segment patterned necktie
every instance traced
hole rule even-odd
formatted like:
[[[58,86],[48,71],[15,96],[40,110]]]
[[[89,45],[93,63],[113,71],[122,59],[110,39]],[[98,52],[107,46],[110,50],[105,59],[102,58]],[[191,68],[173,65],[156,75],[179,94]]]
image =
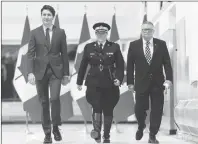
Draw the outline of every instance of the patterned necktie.
[[[49,49],[50,47],[50,41],[49,28],[47,28],[46,31],[46,39],[48,47]]]
[[[146,42],[145,55],[146,59],[149,65],[151,62],[151,52],[149,46],[150,42],[148,41]]]

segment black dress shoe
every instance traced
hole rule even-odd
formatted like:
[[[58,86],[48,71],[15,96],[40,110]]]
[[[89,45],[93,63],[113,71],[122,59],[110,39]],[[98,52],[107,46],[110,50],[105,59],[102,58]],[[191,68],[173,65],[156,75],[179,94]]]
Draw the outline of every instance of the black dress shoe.
[[[54,126],[53,129],[54,139],[57,141],[61,141],[62,139],[61,133],[60,132],[58,126]]]
[[[109,138],[105,138],[103,141],[103,143],[110,143],[110,139]]]
[[[99,138],[95,138],[95,140],[97,143],[101,143],[101,136],[97,137]]]
[[[45,135],[44,141],[43,144],[49,144],[50,143],[51,144],[52,142],[52,140],[51,135]]]
[[[104,135],[103,138],[103,143],[110,143],[110,135]]]
[[[142,126],[141,128],[139,127],[136,133],[136,140],[141,140],[143,136],[143,132],[146,127],[145,123],[142,129]]]
[[[143,136],[143,129],[138,129],[136,133],[136,140],[141,140]]]
[[[148,142],[149,143],[155,144],[159,144],[159,142],[156,138],[155,136],[150,136]]]

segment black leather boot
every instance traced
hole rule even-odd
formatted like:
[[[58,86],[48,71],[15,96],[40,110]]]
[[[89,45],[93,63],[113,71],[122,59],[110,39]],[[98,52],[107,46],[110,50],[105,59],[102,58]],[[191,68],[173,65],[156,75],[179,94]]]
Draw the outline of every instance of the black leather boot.
[[[96,142],[99,143],[101,142],[101,133],[102,119],[102,114],[100,113],[93,113],[92,116],[93,122],[93,126],[94,128],[91,132],[91,136],[94,140],[95,139]]]
[[[52,142],[51,133],[49,134],[45,134],[45,136],[43,144],[52,144]]]
[[[110,143],[110,133],[112,122],[113,116],[104,116],[104,132],[103,139],[104,139],[103,143]]]
[[[157,140],[155,135],[150,134],[149,137],[148,143],[157,144],[159,144],[159,141]]]
[[[62,139],[61,133],[60,132],[58,126],[53,126],[53,130],[54,138],[56,141],[61,141]]]

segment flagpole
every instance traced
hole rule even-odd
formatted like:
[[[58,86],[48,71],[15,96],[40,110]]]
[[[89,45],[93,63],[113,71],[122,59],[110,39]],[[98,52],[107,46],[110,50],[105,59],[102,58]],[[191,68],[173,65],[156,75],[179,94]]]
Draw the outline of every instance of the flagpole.
[[[29,115],[27,111],[26,112],[26,134],[29,134],[27,135],[32,134],[34,133],[29,130],[28,120],[29,116]]]
[[[147,1],[145,1],[144,4],[144,16],[146,14],[147,16]]]
[[[28,17],[28,5],[26,5],[26,13]]]
[[[120,133],[119,132],[118,127],[117,128],[117,123],[116,119],[112,120],[114,121],[116,132]],[[115,4],[113,8],[114,10],[114,15],[116,15],[116,8]]]
[[[118,128],[118,124],[116,120],[117,119],[112,120],[114,121],[115,127],[117,133],[121,133],[121,132]],[[115,4],[113,8],[114,10],[114,14],[116,17],[116,8]]]
[[[84,120],[85,130],[86,134],[89,134],[89,131],[87,126],[87,122],[84,116],[83,115]],[[88,6],[84,5],[85,14],[87,14],[87,7]]]
[[[57,4],[57,15],[59,12],[59,4]]]
[[[85,14],[87,14],[87,7],[88,6],[84,5]]]
[[[29,130],[29,122],[28,124],[29,115],[27,111],[26,112],[26,134],[29,134],[27,135],[32,134],[34,133]],[[28,5],[26,5],[26,13],[28,17]]]

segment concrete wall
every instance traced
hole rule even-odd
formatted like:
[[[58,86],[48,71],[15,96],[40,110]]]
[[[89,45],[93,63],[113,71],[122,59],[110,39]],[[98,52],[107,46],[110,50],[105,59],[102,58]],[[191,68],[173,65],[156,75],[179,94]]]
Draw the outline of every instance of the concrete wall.
[[[155,36],[162,39],[166,41],[172,61],[173,68],[174,72],[174,80],[173,91],[170,91],[170,96],[165,96],[165,116],[169,117],[170,126],[174,126],[174,122],[175,120],[181,131],[194,136],[198,137],[198,130],[197,119],[198,121],[197,112],[198,107],[196,103],[198,98],[198,87],[193,87],[191,84],[193,81],[198,80],[198,63],[197,65],[198,58],[197,53],[198,55],[198,46],[197,37],[198,29],[195,27],[198,25],[198,21],[196,18],[198,14],[198,2],[175,2],[173,3],[167,4],[167,6],[155,15],[152,20],[155,24],[157,33]]]

